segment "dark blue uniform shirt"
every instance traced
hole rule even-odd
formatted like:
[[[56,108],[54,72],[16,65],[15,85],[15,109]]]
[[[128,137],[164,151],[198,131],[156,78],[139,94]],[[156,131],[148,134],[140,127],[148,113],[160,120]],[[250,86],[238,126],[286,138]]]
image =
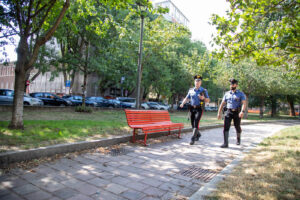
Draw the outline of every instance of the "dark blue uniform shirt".
[[[209,98],[207,90],[201,87],[199,89],[193,88],[190,89],[186,97],[187,98],[189,99],[192,106],[196,106],[200,105],[200,100],[198,96],[199,94],[203,92],[205,97],[205,98]]]
[[[224,100],[227,104],[226,108],[227,107],[229,109],[238,109],[236,108],[241,107],[241,102],[244,100],[246,100],[245,94],[239,90],[237,90],[234,92],[233,93],[230,89],[230,91],[226,92],[223,98],[223,102]]]

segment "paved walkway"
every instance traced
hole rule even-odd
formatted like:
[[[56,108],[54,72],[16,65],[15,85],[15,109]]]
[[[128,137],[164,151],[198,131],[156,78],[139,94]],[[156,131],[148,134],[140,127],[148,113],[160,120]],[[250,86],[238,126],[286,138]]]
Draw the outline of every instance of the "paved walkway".
[[[85,200],[94,199],[113,200],[117,199],[128,200],[183,199],[187,199],[191,196],[206,184],[234,159],[244,151],[256,146],[262,139],[269,136],[283,128],[294,125],[296,125],[291,123],[282,123],[270,124],[243,125],[242,146],[235,145],[235,131],[232,127],[230,134],[230,146],[227,150],[219,147],[223,141],[222,134],[222,129],[219,128],[203,131],[199,142],[192,146],[188,144],[192,133],[183,134],[182,139],[170,138],[165,142],[153,144],[146,147],[139,145],[132,145],[128,144],[107,153],[101,151],[76,155],[66,158],[59,159],[54,162],[44,163],[33,169],[28,170],[16,169],[7,174],[0,177],[0,199],[7,200],[15,199],[42,200],[47,199],[56,200],[60,199]]]

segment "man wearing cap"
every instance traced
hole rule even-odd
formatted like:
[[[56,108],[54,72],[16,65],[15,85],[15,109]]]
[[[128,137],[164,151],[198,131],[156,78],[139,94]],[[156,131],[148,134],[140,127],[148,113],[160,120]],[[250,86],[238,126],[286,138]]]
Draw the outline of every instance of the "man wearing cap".
[[[191,101],[190,102],[191,105],[189,109],[190,115],[191,123],[193,130],[193,135],[191,139],[190,145],[193,145],[195,141],[198,141],[201,136],[201,134],[199,131],[199,122],[201,118],[204,108],[205,101],[207,103],[210,101],[207,90],[202,87],[201,86],[202,81],[202,77],[198,75],[195,76],[194,77],[194,81],[195,87],[189,90],[187,95],[180,106],[182,108],[187,101]]]
[[[229,131],[232,119],[234,120],[234,124],[236,131],[237,136],[237,140],[236,144],[240,146],[241,140],[241,132],[242,132],[240,124],[241,120],[243,117],[245,110],[245,104],[246,98],[244,93],[239,90],[236,89],[238,85],[238,81],[234,79],[229,79],[230,85],[230,91],[226,92],[224,96],[221,104],[218,111],[218,116],[217,114],[218,119],[221,119],[221,113],[224,105],[227,104],[227,111],[225,112],[224,125],[223,136],[224,134],[224,144],[220,147],[223,148],[228,148],[228,143]]]

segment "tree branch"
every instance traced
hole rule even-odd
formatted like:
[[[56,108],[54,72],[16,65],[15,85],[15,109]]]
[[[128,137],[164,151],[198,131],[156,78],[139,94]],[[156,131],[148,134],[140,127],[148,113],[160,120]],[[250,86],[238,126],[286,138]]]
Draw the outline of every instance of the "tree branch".
[[[27,70],[32,67],[35,62],[37,58],[40,47],[46,43],[52,36],[57,28],[62,19],[70,4],[70,0],[66,0],[66,1],[56,21],[52,27],[46,33],[44,37],[39,38],[36,42],[32,55],[27,65],[25,70]]]

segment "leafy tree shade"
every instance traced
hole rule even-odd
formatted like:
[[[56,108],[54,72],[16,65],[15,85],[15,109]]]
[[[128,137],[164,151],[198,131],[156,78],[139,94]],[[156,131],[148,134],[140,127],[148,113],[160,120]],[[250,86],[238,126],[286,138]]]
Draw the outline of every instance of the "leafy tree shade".
[[[232,62],[236,62],[245,57],[253,58],[259,66],[272,65],[285,68],[285,73],[293,76],[299,78],[300,67],[299,58],[299,47],[300,11],[299,0],[250,0],[246,1],[242,0],[229,0],[231,8],[227,14],[227,18],[216,15],[213,15],[212,20],[212,24],[216,25],[218,31],[218,35],[214,39],[216,43],[222,47],[218,55],[222,57],[224,56],[230,58]]]
[[[69,0],[61,1],[63,0],[31,0],[19,1],[3,0],[0,5],[1,16],[0,21],[0,29],[2,34],[2,38],[9,39],[14,35],[18,35],[20,39],[17,49],[17,60],[15,70],[15,91],[13,108],[12,119],[10,124],[10,128],[23,128],[23,99],[26,76],[32,69],[38,57],[40,48],[51,38],[57,28],[70,4]],[[32,46],[29,45],[29,39],[32,43]]]

